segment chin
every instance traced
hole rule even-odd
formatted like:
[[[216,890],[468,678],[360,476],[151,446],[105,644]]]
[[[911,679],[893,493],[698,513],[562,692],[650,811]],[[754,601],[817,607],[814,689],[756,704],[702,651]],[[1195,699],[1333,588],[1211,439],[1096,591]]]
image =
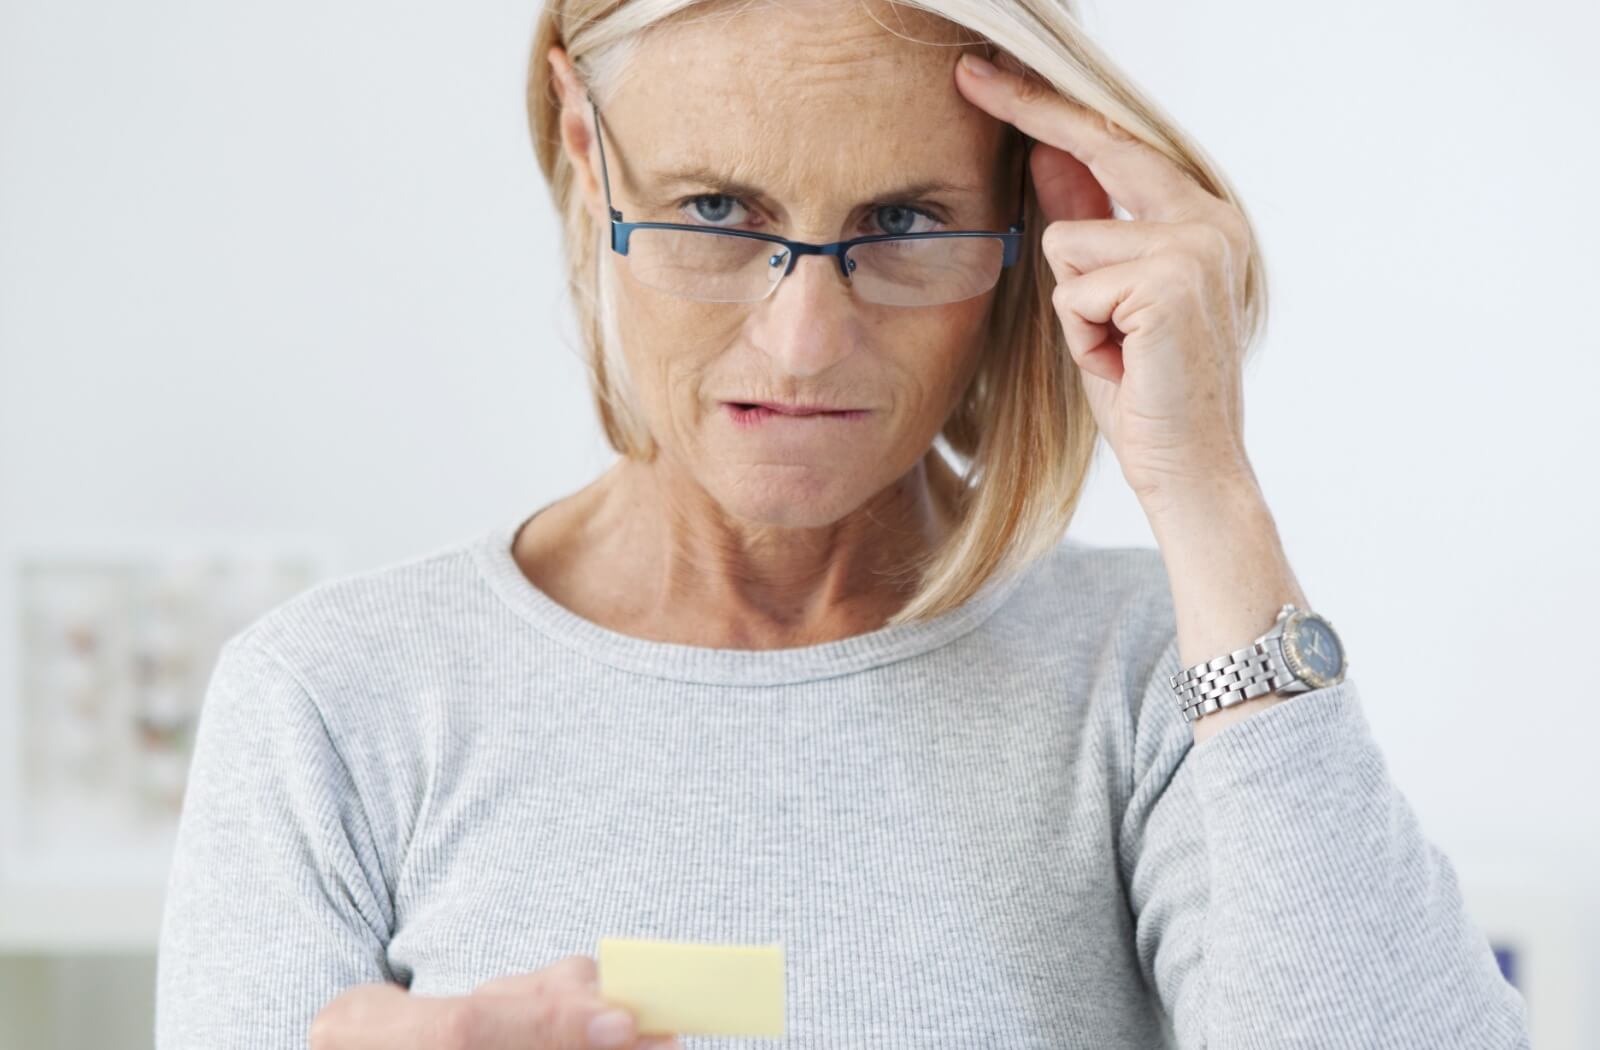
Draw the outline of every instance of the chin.
[[[868,493],[856,491],[836,475],[811,466],[762,464],[738,472],[716,494],[719,503],[726,512],[748,521],[773,527],[808,528],[832,525],[859,507],[868,497]]]

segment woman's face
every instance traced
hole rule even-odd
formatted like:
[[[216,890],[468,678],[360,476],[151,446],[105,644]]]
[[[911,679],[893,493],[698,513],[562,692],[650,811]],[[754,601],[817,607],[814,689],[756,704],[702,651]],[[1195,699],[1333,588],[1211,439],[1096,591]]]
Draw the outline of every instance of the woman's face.
[[[665,221],[769,232],[819,244],[863,235],[945,229],[1004,229],[1015,219],[1015,168],[1000,158],[1003,125],[962,98],[952,79],[958,49],[903,41],[872,20],[855,0],[758,5],[659,30],[644,43],[601,113],[612,201],[628,221]],[[636,396],[673,483],[751,523],[791,527],[826,526],[860,509],[918,464],[973,375],[993,290],[963,301],[924,308],[858,302],[831,256],[804,255],[768,298],[754,303],[707,303],[673,297],[632,279],[625,258],[606,249],[601,264],[616,267],[620,337]],[[760,401],[859,409],[856,418],[769,416],[751,425],[732,404]],[[935,22],[884,9],[877,17],[920,39],[954,41]],[[592,146],[580,185],[597,220],[606,218],[597,152]],[[719,195],[716,184],[671,176],[689,168],[747,183],[758,196]],[[952,187],[906,199],[899,189],[928,181]]]

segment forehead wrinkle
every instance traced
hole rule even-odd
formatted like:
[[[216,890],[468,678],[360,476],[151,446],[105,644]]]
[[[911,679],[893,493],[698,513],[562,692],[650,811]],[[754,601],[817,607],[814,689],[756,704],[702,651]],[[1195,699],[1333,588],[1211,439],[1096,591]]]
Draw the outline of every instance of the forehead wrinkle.
[[[913,182],[943,180],[970,197],[1013,196],[1015,191],[994,184],[998,122],[962,97],[950,77],[954,55],[946,48],[904,39],[854,10],[842,18],[837,4],[787,2],[760,6],[714,25],[658,26],[633,61],[649,75],[631,82],[631,89],[648,82],[651,90],[630,90],[610,108],[624,118],[620,147],[628,151],[640,191],[667,205],[668,176],[687,171],[702,177],[699,185],[679,183],[684,192],[719,193],[718,185],[739,184],[729,195],[752,198],[781,219],[785,202],[805,210],[883,202]],[[752,47],[734,46],[747,37]]]
[[[721,127],[715,133],[699,130],[700,120],[680,120],[665,128],[657,124],[650,138],[653,147],[633,161],[643,191],[659,198],[677,190],[727,194],[772,204],[790,201],[828,201],[839,204],[883,203],[933,195],[989,199],[997,190],[993,184],[995,135],[978,121],[958,130],[949,122],[930,128],[921,118],[927,109],[906,109],[913,131],[924,129],[927,134],[880,134],[872,126],[894,125],[898,112],[876,113],[858,121],[853,134],[828,133],[825,123],[808,117],[792,120],[778,114],[756,114],[749,133]],[[967,155],[963,162],[952,161],[952,154]],[[673,142],[655,144],[670,134]]]
[[[721,193],[745,201],[786,227],[828,229],[842,216],[863,205],[925,202],[948,205],[953,214],[975,223],[988,211],[1001,188],[991,183],[995,165],[991,157],[977,156],[959,172],[931,158],[923,164],[887,164],[880,148],[872,164],[854,159],[852,152],[829,150],[826,158],[785,156],[764,164],[770,150],[735,155],[724,164],[706,157],[706,150],[681,156],[679,162],[648,160],[637,165],[642,179],[642,203],[654,210],[663,210],[685,196]]]
[[[721,168],[700,161],[685,166],[647,172],[646,179],[656,188],[664,192],[681,188],[695,188],[731,196],[782,201],[787,191],[774,192],[772,184],[734,173],[742,166]],[[878,189],[860,193],[854,203],[864,203],[947,194],[979,195],[986,192],[986,188],[940,176],[909,178],[901,171],[893,176],[886,176]],[[807,185],[816,186],[816,179],[802,179]],[[870,178],[854,180],[864,185],[872,183]],[[844,197],[850,191],[842,190],[836,196]]]

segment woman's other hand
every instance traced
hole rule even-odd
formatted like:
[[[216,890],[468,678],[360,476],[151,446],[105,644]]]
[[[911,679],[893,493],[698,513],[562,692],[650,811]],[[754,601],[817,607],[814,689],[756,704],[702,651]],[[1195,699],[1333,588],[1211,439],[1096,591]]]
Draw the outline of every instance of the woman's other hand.
[[[1164,154],[1030,74],[990,66],[990,75],[976,75],[971,53],[958,63],[957,87],[970,102],[1035,139],[1029,162],[1036,196],[1045,222],[1039,245],[1057,280],[1052,299],[1072,357],[1080,368],[1092,412],[1117,457],[1125,478],[1148,510],[1175,492],[1213,485],[1219,478],[1254,478],[1245,453],[1242,382],[1244,290],[1250,243],[1247,223],[1238,208],[1211,193]],[[1131,221],[1113,217],[1112,199],[1134,216]]]
[[[639,1036],[633,1016],[606,1003],[599,995],[597,965],[591,956],[572,955],[539,970],[491,979],[464,997],[413,996],[396,984],[368,984],[349,989],[324,1007],[314,1020],[310,1035],[310,1050],[589,1050],[682,1050],[675,1036]]]

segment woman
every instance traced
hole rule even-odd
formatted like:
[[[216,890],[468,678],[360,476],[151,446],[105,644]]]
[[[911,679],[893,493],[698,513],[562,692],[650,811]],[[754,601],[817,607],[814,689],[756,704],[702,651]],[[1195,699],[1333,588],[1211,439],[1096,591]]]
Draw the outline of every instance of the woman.
[[[750,5],[555,0],[541,16],[528,95],[538,157],[559,210],[601,418],[620,459],[588,487],[443,551],[317,587],[240,632],[219,659],[200,725],[162,932],[157,1015],[159,1047],[422,1046],[651,1046],[628,1011],[607,1010],[591,956],[601,936],[784,945],[788,1044],[799,1047],[1528,1046],[1523,1005],[1464,909],[1453,872],[1387,774],[1332,631],[1308,612],[1243,445],[1241,365],[1262,317],[1265,285],[1249,222],[1220,172],[1082,36],[1066,7],[1034,0]],[[1160,549],[1103,549],[1062,538],[1101,432],[1148,516]],[[1273,664],[1239,653],[1276,625],[1299,641]]]

